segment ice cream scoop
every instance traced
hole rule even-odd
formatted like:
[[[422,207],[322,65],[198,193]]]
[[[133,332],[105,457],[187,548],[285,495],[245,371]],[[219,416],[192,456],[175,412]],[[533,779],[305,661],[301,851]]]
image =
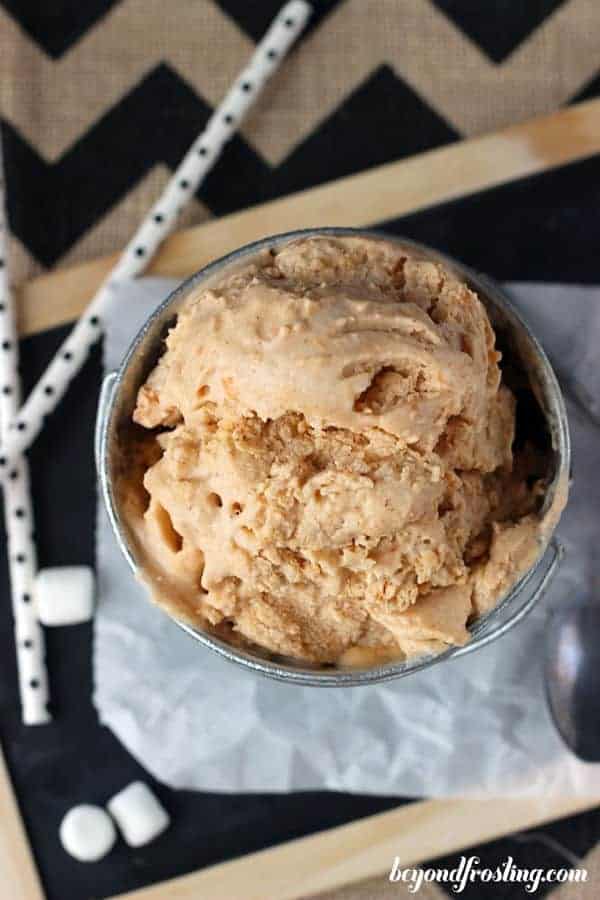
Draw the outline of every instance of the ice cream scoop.
[[[586,762],[600,762],[600,699],[599,682],[600,662],[600,608],[592,598],[586,597],[553,612],[548,627],[546,639],[545,679],[549,708],[558,731],[566,743],[574,753]]]

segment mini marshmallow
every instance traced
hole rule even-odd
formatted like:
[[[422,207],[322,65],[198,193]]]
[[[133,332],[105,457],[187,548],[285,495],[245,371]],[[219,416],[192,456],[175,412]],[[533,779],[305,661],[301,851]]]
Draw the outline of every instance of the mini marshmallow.
[[[107,804],[108,809],[115,820],[127,844],[133,847],[139,847],[151,841],[166,829],[170,823],[170,817],[154,794],[145,783],[137,781],[130,784],[111,799]]]
[[[94,606],[94,575],[92,569],[86,566],[65,566],[40,569],[35,579],[35,597],[38,619],[44,626],[57,626],[77,624],[87,621],[92,617]]]
[[[116,839],[116,831],[113,821],[104,809],[93,805],[84,804],[72,808],[64,817],[60,825],[59,834],[61,843],[66,852],[76,859],[82,862],[94,862],[105,856],[111,849]]]

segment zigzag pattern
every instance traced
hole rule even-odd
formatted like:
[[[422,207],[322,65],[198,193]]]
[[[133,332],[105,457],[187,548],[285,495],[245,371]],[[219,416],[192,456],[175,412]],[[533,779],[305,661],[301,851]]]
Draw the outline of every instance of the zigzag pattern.
[[[5,152],[7,169],[12,173],[7,199],[9,220],[12,231],[44,265],[50,266],[122,196],[158,162],[164,162],[173,170],[208,118],[212,109],[199,97],[167,65],[158,67],[105,116],[55,164],[47,164],[11,126],[4,123]],[[224,152],[225,164],[233,171],[242,168],[251,182],[265,178],[265,164],[238,138],[234,138]],[[210,196],[219,194],[212,175],[205,184],[204,192]],[[177,108],[177,128],[172,127],[170,111]],[[246,193],[244,184],[240,201],[244,201]]]
[[[99,248],[111,250],[125,245],[137,223],[141,221],[146,214],[150,203],[162,193],[166,186],[172,173],[166,163],[157,163],[128,191],[112,205],[110,209],[78,238],[60,258],[60,266],[75,265],[83,259],[92,259],[99,255]],[[187,229],[213,218],[212,213],[203,202],[195,196],[189,199],[178,220],[178,228]],[[11,273],[14,268],[11,261]],[[46,267],[40,267],[41,271]]]
[[[2,4],[26,32],[53,58],[58,58],[68,50],[89,29],[120,0],[62,0],[58,2],[39,2],[39,0],[0,0]]]
[[[254,41],[258,42],[281,7],[282,3],[278,0],[260,0],[260,2],[248,2],[248,0],[215,0],[218,4]],[[325,16],[331,12],[338,4],[345,2],[345,0],[310,0],[313,11],[306,30],[300,40],[306,37],[306,34],[317,27]]]
[[[496,63],[503,61],[519,44],[566,0],[527,0],[527,2],[499,3],[488,2],[483,10],[483,5],[478,3],[466,3],[462,0],[431,0]]]
[[[4,123],[6,161],[14,175],[8,200],[11,229],[44,265],[50,266],[156,164],[163,161],[172,170],[211,114],[211,108],[167,65],[159,65],[55,164],[46,164],[13,127]],[[237,135],[225,149],[224,157],[202,187],[199,197],[214,214],[221,215],[277,196],[446,143],[459,136],[387,67],[381,67],[334,115],[292,152],[282,165],[273,169]],[[65,198],[71,198],[71,205],[65,205]]]
[[[487,56],[470,39],[485,47],[503,4],[491,4],[487,15],[474,17],[456,0],[316,0],[318,26],[305,37],[301,51],[292,54],[198,195],[202,208],[218,215],[365,168],[434,147],[463,135],[496,127],[511,119],[515,91],[519,91],[519,116],[535,115],[569,100],[573,95],[588,96],[597,91],[600,4],[586,0],[538,0],[503,11],[504,31]],[[126,200],[136,189],[140,206],[151,200],[149,173],[173,168],[226,89],[280,0],[202,0],[201,4],[173,0],[166,28],[163,0],[85,0],[83,13],[75,0],[62,0],[50,27],[45,4],[0,0],[34,39],[30,40],[0,8],[0,28],[5,28],[7,53],[0,53],[0,85],[9,176],[9,216],[18,245],[46,267],[86,246],[93,253],[113,248],[128,236],[137,214],[121,214]],[[558,53],[563,34],[577,33],[577,53]],[[560,61],[560,67],[539,65],[549,54]],[[15,71],[33,71],[36,80],[14,77]],[[204,34],[196,52],[188,33]],[[379,15],[364,16],[371,3]],[[144,26],[143,48],[138,37],[141,22]]]
[[[492,130],[515,120],[515,105],[522,119],[550,111],[568,99],[597,72],[600,47],[600,4],[593,0],[571,0],[557,9],[500,66],[492,62],[459,28],[427,0],[344,0],[307,36],[300,51],[293,53],[267,94],[243,128],[243,136],[272,164],[276,165],[378,67],[387,63],[433,108],[465,136]],[[8,84],[4,115],[46,159],[57,159],[136,83],[159,63],[167,62],[213,107],[222,96],[254,44],[213,1],[174,4],[178,15],[169,16],[169,28],[164,27],[164,0],[123,0],[103,19],[102,26],[92,29],[59,61],[51,61],[32,43],[22,38],[13,21],[0,13],[0,27],[6,34],[6,45],[18,45],[18,61],[10,53],[0,53],[0,97]],[[43,97],[42,110],[27,80],[13,78],[17,64],[37,73]],[[577,51],[558,52],[566,36],[577,34]],[[62,108],[60,129],[47,120],[45,111]],[[198,39],[198,53],[190,46],[189,33],[210,34],[211,40]],[[140,49],[139,22],[147,22],[142,53]],[[378,14],[365,19],[365,6],[376,4]]]
[[[493,61],[500,62],[566,0],[530,0],[526,3],[489,3],[483,16],[479,4],[465,4],[463,0],[432,0],[458,27],[481,47]],[[21,0],[0,0],[25,31],[53,58],[59,58],[104,15],[116,4],[119,0],[62,0],[59,6]],[[218,4],[253,40],[258,41],[281,6],[280,0],[263,0],[259,3],[249,3],[245,0],[215,0]],[[309,26],[312,30],[341,0],[312,0],[313,12]]]

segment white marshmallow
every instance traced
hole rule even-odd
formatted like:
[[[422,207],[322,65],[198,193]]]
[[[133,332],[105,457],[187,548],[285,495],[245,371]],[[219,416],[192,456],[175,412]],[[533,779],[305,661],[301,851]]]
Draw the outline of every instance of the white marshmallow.
[[[35,597],[38,619],[44,626],[58,626],[76,624],[87,621],[93,616],[94,602],[94,575],[92,569],[86,566],[62,566],[42,569],[38,571],[35,581]]]
[[[113,846],[116,838],[116,830],[112,820],[104,809],[93,805],[84,804],[72,808],[64,817],[61,823],[59,831],[60,840],[65,851],[78,860],[84,862],[94,862],[105,856]]]
[[[151,841],[167,828],[170,823],[170,817],[154,794],[145,783],[137,781],[130,784],[111,799],[107,805],[111,814],[116,821],[127,844],[133,847],[141,846]]]

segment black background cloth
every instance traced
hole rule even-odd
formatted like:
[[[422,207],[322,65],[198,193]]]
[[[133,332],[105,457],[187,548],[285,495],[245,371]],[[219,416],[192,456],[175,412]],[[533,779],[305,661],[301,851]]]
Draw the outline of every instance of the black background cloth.
[[[4,559],[1,572],[0,641],[0,721],[2,742],[47,893],[51,900],[81,900],[88,897],[105,897],[396,806],[403,799],[359,796],[322,792],[281,795],[230,795],[172,791],[154,782],[126,752],[109,730],[99,725],[92,701],[92,625],[47,630],[48,667],[56,720],[48,726],[26,727],[20,724],[7,573]],[[600,161],[600,156],[382,225],[391,232],[429,243],[500,279],[600,282],[600,255],[596,244],[600,228]],[[96,493],[92,453],[92,431],[101,376],[100,352],[97,348],[30,452],[40,565],[93,564]],[[172,827],[152,844],[132,851],[121,842],[104,860],[92,865],[79,864],[61,851],[57,828],[64,813],[77,802],[103,802],[136,777],[150,782],[173,817]],[[476,849],[484,864],[492,866],[510,854],[523,866],[557,866],[565,863],[549,846],[535,841],[523,845],[510,837]],[[600,813],[592,811],[543,828],[577,855],[584,855],[597,841]],[[28,387],[34,382],[67,330],[60,328],[22,342],[23,369]],[[494,898],[520,897],[518,885],[496,884]],[[479,898],[477,883],[466,889],[464,898]]]

